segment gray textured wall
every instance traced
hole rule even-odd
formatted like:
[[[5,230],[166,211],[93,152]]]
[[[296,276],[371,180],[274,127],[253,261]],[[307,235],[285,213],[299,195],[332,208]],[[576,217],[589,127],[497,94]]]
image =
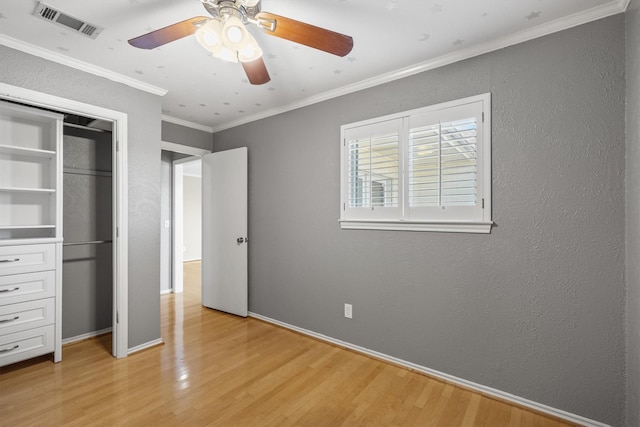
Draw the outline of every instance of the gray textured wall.
[[[624,17],[619,15],[431,71],[218,133],[214,135],[214,151],[249,146],[250,311],[593,419],[620,426],[624,416],[624,71]],[[339,230],[339,125],[351,122],[486,92],[493,94],[493,218],[497,225],[490,235]],[[354,320],[343,318],[343,303],[353,303]]]
[[[640,169],[638,165],[640,161],[640,0],[632,0],[626,15],[626,41],[627,63],[626,83],[627,95],[626,129],[627,165],[627,189],[626,194],[627,206],[626,217],[627,223],[626,262],[627,299],[627,426],[640,426],[640,265],[638,261],[640,257]]]
[[[160,130],[161,114],[160,97],[105,79],[2,46],[0,46],[0,81],[9,84],[103,107],[128,114],[129,228],[129,346],[134,347],[160,338],[159,266],[160,232],[159,226],[160,214]]]
[[[187,127],[163,121],[161,127],[162,140],[168,142],[185,145],[208,150],[212,150],[213,143],[212,134],[210,133]]]

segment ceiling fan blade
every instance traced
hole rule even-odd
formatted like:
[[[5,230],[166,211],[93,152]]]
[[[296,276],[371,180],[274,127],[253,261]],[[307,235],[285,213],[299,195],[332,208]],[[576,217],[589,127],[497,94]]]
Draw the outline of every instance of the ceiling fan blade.
[[[207,22],[210,18],[202,16],[197,16],[168,26],[134,38],[128,41],[129,44],[135,47],[143,49],[152,49],[193,34],[197,31],[199,27],[198,24]]]
[[[292,41],[342,57],[346,56],[353,49],[353,41],[352,37],[285,17],[266,12],[260,12],[256,16],[259,26],[269,34],[274,36]],[[274,21],[276,25],[271,25]]]
[[[265,64],[261,56],[260,58],[249,62],[241,62],[247,76],[251,84],[255,85],[259,85],[264,84],[270,81],[270,77]]]

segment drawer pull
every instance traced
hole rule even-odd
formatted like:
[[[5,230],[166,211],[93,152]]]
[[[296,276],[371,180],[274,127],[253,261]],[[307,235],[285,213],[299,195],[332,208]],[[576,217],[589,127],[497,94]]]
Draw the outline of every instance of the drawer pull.
[[[20,317],[18,316],[13,317],[15,318],[10,319],[6,319],[0,320],[0,323],[4,323],[11,322],[18,320]]]
[[[0,289],[0,293],[5,293],[18,291],[20,288],[18,287],[14,287],[16,288],[6,289]]]
[[[4,353],[9,352],[15,350],[19,348],[19,345],[15,345],[11,348],[7,348],[2,350],[0,350],[0,353]]]
[[[0,260],[0,263],[4,263],[19,262],[20,260],[20,258],[17,258],[13,259],[6,259]]]

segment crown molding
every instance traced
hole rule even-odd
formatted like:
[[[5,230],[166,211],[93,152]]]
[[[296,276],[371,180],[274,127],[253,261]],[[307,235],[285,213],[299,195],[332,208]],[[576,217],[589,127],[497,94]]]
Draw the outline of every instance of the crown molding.
[[[214,129],[211,127],[192,122],[181,119],[171,116],[163,114],[161,117],[162,121],[198,130],[210,133],[214,133]]]
[[[630,3],[630,0],[617,0],[621,9],[622,12],[625,12],[627,9]]]
[[[304,107],[369,88],[387,83],[467,59],[561,31],[624,12],[630,0],[612,0],[605,4],[533,27],[510,35],[472,46],[416,64],[320,94],[280,107],[272,109],[211,128],[214,133],[272,116]]]
[[[2,34],[0,34],[0,44],[50,61],[55,62],[60,64],[123,84],[159,96],[164,96],[168,91],[165,89],[152,85],[143,82],[103,68],[81,61],[69,57],[19,40]]]

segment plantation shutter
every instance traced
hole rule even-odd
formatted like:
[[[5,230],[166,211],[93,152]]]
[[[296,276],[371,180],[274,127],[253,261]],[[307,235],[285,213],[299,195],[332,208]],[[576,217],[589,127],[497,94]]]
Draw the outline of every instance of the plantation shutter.
[[[401,120],[391,120],[349,129],[345,132],[344,151],[346,181],[347,185],[344,210],[347,217],[386,219],[400,219],[402,210],[401,189]]]
[[[468,219],[474,216],[480,202],[478,198],[479,190],[478,150],[479,126],[481,119],[481,110],[473,104],[469,104],[410,116],[407,156],[408,171],[407,176],[407,197],[406,205],[409,218],[424,217],[447,220],[455,220]]]
[[[341,126],[341,210],[340,223],[342,228],[361,229],[426,231],[485,233],[491,232],[491,94],[483,94]]]

